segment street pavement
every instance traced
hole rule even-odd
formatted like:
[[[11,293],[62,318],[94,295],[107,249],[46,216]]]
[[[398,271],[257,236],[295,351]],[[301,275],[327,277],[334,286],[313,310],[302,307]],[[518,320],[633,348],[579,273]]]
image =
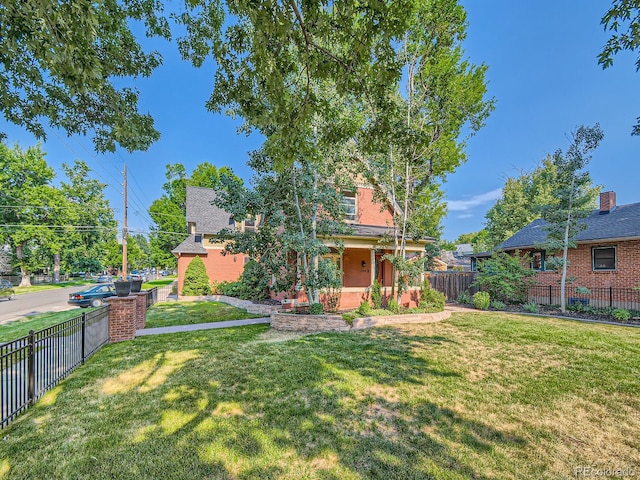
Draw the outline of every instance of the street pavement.
[[[87,286],[76,286],[72,287],[60,288],[36,292],[17,295],[15,300],[0,301],[0,325],[15,320],[25,317],[43,313],[54,312],[72,309],[78,309],[79,313],[82,311],[76,306],[71,306],[67,304],[69,294],[78,291],[83,290]]]

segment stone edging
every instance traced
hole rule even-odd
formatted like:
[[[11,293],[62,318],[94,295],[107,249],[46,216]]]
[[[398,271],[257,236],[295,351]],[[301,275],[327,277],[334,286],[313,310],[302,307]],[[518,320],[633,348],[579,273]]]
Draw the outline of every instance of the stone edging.
[[[248,300],[243,300],[233,297],[221,295],[208,295],[204,296],[180,296],[179,301],[215,301],[229,304],[235,307],[246,309],[248,313],[254,314],[267,315],[267,316],[281,308],[280,306],[273,305],[255,304]]]
[[[280,313],[275,312],[271,314],[271,327],[276,330],[285,331],[295,331],[311,333],[316,332],[339,331],[348,331],[368,328],[385,325],[408,323],[432,323],[441,321],[451,316],[451,311],[442,311],[444,312],[413,314],[395,315],[357,318],[353,320],[353,325],[349,325],[340,315],[307,315]]]

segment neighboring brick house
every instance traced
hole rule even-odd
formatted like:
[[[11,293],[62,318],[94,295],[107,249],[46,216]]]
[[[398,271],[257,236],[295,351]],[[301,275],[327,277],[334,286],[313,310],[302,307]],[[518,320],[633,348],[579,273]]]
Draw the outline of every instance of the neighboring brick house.
[[[244,268],[245,258],[244,254],[230,255],[223,255],[224,244],[211,242],[222,229],[237,225],[228,213],[213,204],[216,197],[215,191],[209,188],[199,187],[186,187],[186,216],[188,237],[172,251],[178,261],[178,291],[182,292],[185,270],[194,257],[200,256],[203,260],[210,279],[217,282],[238,280]],[[244,224],[238,226],[244,229]]]
[[[349,308],[357,306],[367,295],[372,284],[377,280],[383,285],[383,293],[389,294],[392,283],[391,263],[381,258],[387,253],[392,253],[392,247],[387,243],[383,243],[383,239],[390,237],[393,214],[391,206],[378,203],[374,200],[374,186],[360,184],[353,193],[343,195],[346,213],[345,221],[350,224],[352,230],[351,234],[322,239],[332,252],[324,256],[335,261],[343,273],[343,285],[340,303],[340,308]],[[187,219],[190,236],[172,251],[178,258],[179,291],[181,291],[185,268],[195,255],[202,256],[211,281],[235,280],[241,275],[245,261],[244,255],[233,255],[222,256],[223,244],[211,244],[209,238],[215,238],[216,233],[234,223],[229,214],[210,204],[215,198],[215,191],[203,188],[187,187]],[[423,256],[426,244],[435,239],[428,238],[417,241],[407,241],[407,256]],[[402,300],[404,304],[412,304],[411,294],[407,293]],[[341,255],[337,252],[338,237],[344,248]],[[304,294],[298,292],[295,297],[300,301],[305,301]]]
[[[572,285],[594,289],[604,288],[627,289],[640,285],[640,203],[616,206],[616,192],[610,191],[600,194],[600,207],[582,221],[587,226],[574,237],[577,248],[570,248],[568,252],[569,265],[567,271],[567,277],[577,277]],[[559,284],[560,274],[546,269],[547,252],[536,247],[546,240],[545,220],[537,219],[522,229],[498,246],[495,250],[510,252],[517,250],[531,255],[530,267],[538,272],[537,279],[541,286],[555,286]],[[471,260],[474,264],[484,255],[477,255]]]

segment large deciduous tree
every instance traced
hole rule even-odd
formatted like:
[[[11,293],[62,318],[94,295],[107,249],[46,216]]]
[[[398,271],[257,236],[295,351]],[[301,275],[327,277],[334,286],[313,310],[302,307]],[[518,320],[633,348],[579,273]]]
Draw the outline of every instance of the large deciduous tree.
[[[640,0],[614,0],[610,8],[604,15],[600,21],[606,30],[613,32],[613,34],[603,47],[598,59],[599,64],[604,68],[610,67],[613,63],[613,57],[619,52],[625,50],[632,51],[636,51],[640,49]],[[638,117],[636,125],[632,128],[632,135],[640,135],[640,117]],[[640,54],[635,60],[636,71],[640,71]]]
[[[93,132],[96,151],[114,151],[117,145],[130,151],[147,149],[159,136],[149,115],[138,113],[138,94],[135,89],[120,86],[127,80],[149,75],[162,61],[157,52],[145,53],[132,32],[132,22],[139,21],[145,24],[147,35],[170,37],[168,22],[162,15],[162,3],[156,0],[93,1],[31,0],[26,2],[19,0],[8,0],[0,4],[0,110],[8,121],[23,126],[40,139],[46,138],[45,121],[53,127],[64,129],[69,134]]]
[[[542,217],[547,223],[547,239],[542,247],[551,252],[561,252],[562,256],[557,258],[554,263],[548,262],[561,271],[560,291],[561,311],[564,312],[566,307],[565,288],[567,282],[568,248],[575,248],[574,237],[586,226],[581,221],[591,213],[598,190],[592,187],[590,175],[585,169],[591,158],[590,154],[599,144],[603,137],[603,133],[598,124],[593,127],[580,126],[572,135],[573,141],[565,155],[559,149],[553,156],[553,164],[555,168],[555,176],[552,183],[551,195],[557,201],[542,208]]]

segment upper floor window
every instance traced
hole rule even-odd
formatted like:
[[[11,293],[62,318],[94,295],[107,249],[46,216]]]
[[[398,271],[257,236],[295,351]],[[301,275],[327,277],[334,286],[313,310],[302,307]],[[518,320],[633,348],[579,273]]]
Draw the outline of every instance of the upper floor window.
[[[545,251],[531,251],[531,257],[530,268],[533,270],[545,271]]]
[[[345,216],[344,218],[346,222],[355,223],[357,220],[356,195],[355,192],[344,192],[343,195],[342,205],[345,212]]]
[[[599,270],[616,270],[616,248],[614,245],[609,247],[592,247],[592,268],[594,271]]]
[[[202,235],[200,234],[196,234],[194,237],[194,242],[197,243],[202,243]]]

